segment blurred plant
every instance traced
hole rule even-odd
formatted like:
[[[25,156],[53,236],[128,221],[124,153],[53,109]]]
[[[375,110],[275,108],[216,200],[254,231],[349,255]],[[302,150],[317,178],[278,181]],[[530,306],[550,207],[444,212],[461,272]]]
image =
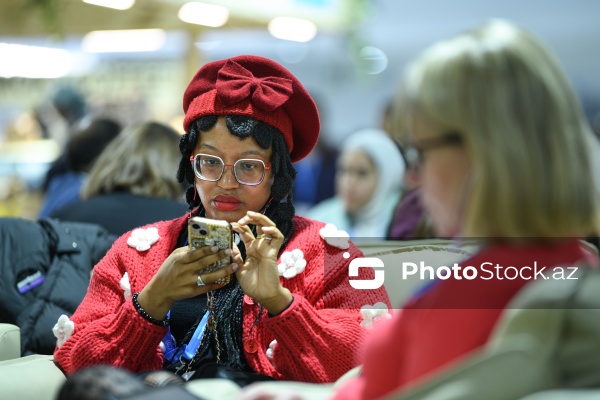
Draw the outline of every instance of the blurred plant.
[[[361,50],[365,48],[368,44],[363,37],[364,22],[369,20],[372,15],[373,7],[372,2],[365,0],[347,0],[346,14],[347,28],[344,33],[346,42],[353,59],[356,66],[356,71],[361,71],[360,76],[364,78],[365,76],[364,72],[369,69],[367,62],[361,55]]]
[[[357,23],[364,19],[369,13],[369,8],[370,2],[366,0],[346,0],[347,5],[346,10],[346,20],[350,23]]]
[[[23,0],[22,9],[27,12],[32,12],[39,13],[40,18],[42,23],[48,31],[49,34],[62,38],[63,34],[63,28],[61,18],[62,13],[65,9],[66,5],[69,0]]]

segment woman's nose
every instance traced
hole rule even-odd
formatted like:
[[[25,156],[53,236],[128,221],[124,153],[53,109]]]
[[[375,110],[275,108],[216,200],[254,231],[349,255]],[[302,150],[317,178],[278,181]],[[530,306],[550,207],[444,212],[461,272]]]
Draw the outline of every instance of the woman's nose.
[[[219,187],[221,187],[225,189],[233,188],[237,188],[239,185],[235,176],[232,166],[225,166],[224,171],[221,177],[218,182]]]

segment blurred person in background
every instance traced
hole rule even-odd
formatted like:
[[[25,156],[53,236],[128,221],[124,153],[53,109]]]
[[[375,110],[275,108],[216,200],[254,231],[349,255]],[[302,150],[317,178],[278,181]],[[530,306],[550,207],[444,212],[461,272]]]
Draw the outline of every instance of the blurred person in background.
[[[294,187],[294,202],[298,215],[305,215],[308,210],[324,200],[331,198],[335,195],[335,180],[336,166],[338,155],[338,151],[334,148],[330,146],[320,137],[313,151],[305,159],[293,164],[297,172],[296,181]]]
[[[321,122],[321,131],[316,145],[312,151],[303,159],[293,164],[297,172],[293,192],[294,205],[296,210],[297,215],[305,215],[308,210],[324,200],[331,198],[335,195],[335,174],[338,155],[338,150],[334,147],[327,143],[326,136],[327,132],[323,132],[324,119],[328,118],[322,101],[317,97],[315,100],[318,109]],[[316,96],[312,94],[313,98]]]
[[[52,95],[50,101],[58,113],[64,120],[69,128],[72,129],[76,128],[87,116],[87,102],[83,94],[76,88],[69,86],[61,86]]]
[[[474,256],[458,264],[474,266],[484,277],[483,264],[520,268],[537,264],[549,268],[577,263],[598,267],[598,256],[579,240],[599,229],[599,211],[594,189],[589,148],[592,133],[566,75],[552,54],[530,33],[508,22],[493,21],[479,28],[435,45],[427,50],[412,64],[404,79],[398,103],[410,136],[408,146],[416,154],[412,163],[418,167],[422,199],[437,232],[440,236],[478,239],[482,247]],[[468,280],[452,277],[436,280],[417,294],[390,323],[375,334],[366,349],[367,357],[360,377],[343,386],[334,399],[372,399],[382,397],[396,389],[407,387],[451,365],[473,350],[484,345],[506,305],[531,280],[521,274],[514,279]],[[560,368],[576,368],[579,356],[573,353]],[[594,387],[599,385],[597,372]],[[599,357],[596,347],[592,356]]]
[[[407,148],[401,150],[405,164],[405,175],[403,190],[401,196],[396,205],[387,232],[386,239],[391,240],[414,240],[434,238],[438,236],[433,228],[431,219],[426,211],[422,200],[419,182],[419,165],[414,161],[418,161],[418,155],[414,149]]]
[[[333,224],[339,229],[345,231],[353,238],[372,237],[385,238],[394,208],[400,196],[402,178],[404,171],[404,165],[401,154],[393,140],[384,131],[377,129],[365,129],[354,133],[344,140],[340,148],[340,155],[338,159],[336,175],[336,196],[320,203],[306,212],[307,217]]]
[[[584,277],[597,278],[598,256],[582,239],[599,231],[600,219],[589,148],[593,135],[565,73],[551,52],[532,34],[509,22],[492,21],[478,28],[433,45],[412,63],[403,80],[397,104],[410,136],[406,146],[415,151],[423,202],[440,236],[477,240],[481,248],[472,256],[457,265],[477,270],[476,279],[466,279],[452,275],[428,283],[390,320],[375,328],[364,351],[364,362],[360,375],[342,384],[330,398],[340,400],[388,398],[443,372],[449,381],[447,386],[466,398],[517,398],[499,393],[476,394],[470,391],[467,377],[463,375],[452,381],[452,368],[475,350],[485,345],[510,301],[532,282],[566,279],[554,276],[557,268],[576,265]],[[536,321],[518,321],[530,327],[527,333],[516,331],[527,338],[528,354],[541,379],[522,379],[517,390],[523,395],[552,388],[600,388],[598,337],[600,333],[596,295],[587,292],[588,309],[575,310],[567,315],[563,309],[552,310],[563,323],[553,328],[561,339],[554,343],[544,343],[546,327],[535,326]],[[282,398],[258,385],[248,391],[244,399],[265,399]],[[518,274],[509,278],[488,276],[484,266],[516,269]],[[514,389],[506,371],[499,368],[485,376],[496,381],[504,379],[507,392]],[[292,398],[314,398],[307,387]],[[532,265],[538,265],[545,277],[534,277]],[[555,296],[572,297],[573,293],[566,291]],[[475,380],[479,376],[474,370],[470,377]]]
[[[183,200],[184,189],[171,171],[175,170],[179,163],[180,154],[177,147],[181,136],[170,127],[156,122],[148,122],[131,126],[123,130],[104,150],[96,160],[81,190],[81,199],[52,212],[51,216],[62,220],[94,223],[103,226],[112,234],[120,235],[137,227],[154,222],[173,219],[182,215],[188,207]]]
[[[409,149],[404,149],[402,145],[407,139],[407,131],[400,134],[396,132],[399,122],[395,112],[394,102],[391,98],[385,104],[382,115],[382,120],[381,125],[385,132],[389,134],[397,145],[402,155],[405,169],[403,176],[399,178],[402,180],[402,192],[393,213],[387,232],[386,239],[391,240],[414,240],[432,238],[436,236],[428,216],[422,203],[419,187],[418,165],[413,162],[415,156],[414,152]]]
[[[49,179],[44,198],[39,214],[40,218],[50,216],[55,210],[80,199],[80,190],[87,177],[89,171],[97,158],[108,144],[121,132],[121,124],[109,118],[95,118],[73,134],[67,143],[64,153],[53,165],[47,176]]]
[[[88,112],[87,100],[80,90],[70,85],[61,85],[52,92],[48,101],[36,108],[41,124],[44,128],[45,135],[56,142],[60,148],[61,154],[54,162],[46,173],[46,175],[43,185],[43,190],[47,191],[50,182],[54,176],[67,172],[70,168],[66,147],[73,135],[83,130],[91,121]]]

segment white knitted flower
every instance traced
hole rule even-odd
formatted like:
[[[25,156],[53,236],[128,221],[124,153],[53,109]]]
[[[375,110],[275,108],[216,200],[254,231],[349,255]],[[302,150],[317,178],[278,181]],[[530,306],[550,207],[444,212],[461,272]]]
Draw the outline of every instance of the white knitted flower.
[[[132,247],[141,252],[150,249],[151,246],[159,240],[158,230],[154,226],[149,228],[145,229],[138,228],[133,231],[127,241],[127,244]]]
[[[319,230],[320,236],[330,245],[342,249],[349,249],[349,235],[346,231],[342,230],[338,230],[334,224],[329,223]]]
[[[369,329],[373,327],[377,323],[380,321],[392,318],[392,315],[388,311],[387,305],[382,302],[378,302],[372,306],[370,305],[364,305],[361,309],[361,315],[363,319],[360,325],[364,327]]]
[[[70,320],[66,315],[62,314],[59,318],[57,322],[52,329],[53,334],[57,339],[57,347],[60,348],[64,344],[67,339],[71,337],[74,331],[74,322],[70,321]]]
[[[121,288],[124,292],[124,299],[126,300],[132,296],[131,288],[130,283],[128,278],[128,274],[126,271],[120,281],[120,286]]]
[[[279,276],[282,276],[287,279],[291,279],[303,271],[306,266],[306,261],[304,258],[303,252],[299,249],[295,249],[291,251],[283,253],[280,258],[280,263],[278,264],[278,268]]]
[[[269,345],[268,349],[266,351],[266,355],[272,365],[273,363],[273,357],[274,349],[277,344],[277,340],[273,340]]]

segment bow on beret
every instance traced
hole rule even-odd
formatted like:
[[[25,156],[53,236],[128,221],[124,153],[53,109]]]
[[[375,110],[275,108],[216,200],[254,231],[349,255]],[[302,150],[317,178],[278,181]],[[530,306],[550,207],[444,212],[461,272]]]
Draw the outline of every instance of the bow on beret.
[[[215,85],[218,97],[225,106],[231,106],[249,97],[254,105],[266,111],[273,111],[282,105],[289,99],[293,92],[291,79],[279,77],[273,77],[257,78],[253,76],[251,72],[234,61],[230,60],[218,71],[218,78]]]
[[[278,63],[266,58],[255,56],[239,56],[206,64],[197,72],[184,93],[183,106],[185,114],[184,127],[186,133],[195,120],[206,115],[244,115],[274,126],[283,134],[292,162],[302,159],[312,150],[317,141],[320,128],[318,112],[314,101],[295,76]]]

